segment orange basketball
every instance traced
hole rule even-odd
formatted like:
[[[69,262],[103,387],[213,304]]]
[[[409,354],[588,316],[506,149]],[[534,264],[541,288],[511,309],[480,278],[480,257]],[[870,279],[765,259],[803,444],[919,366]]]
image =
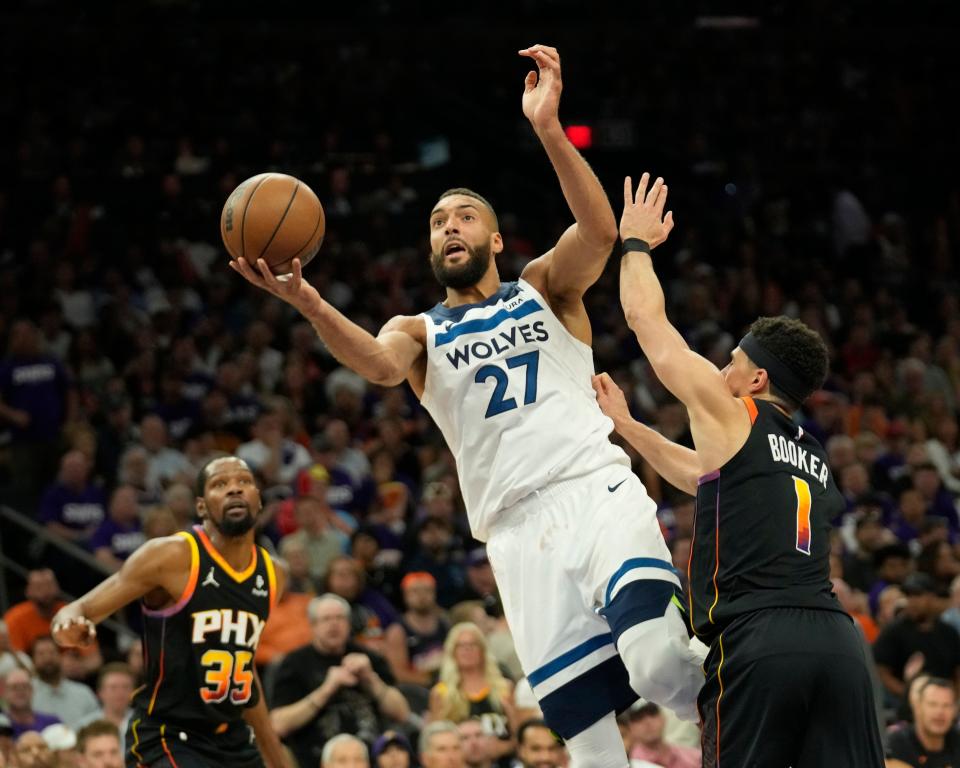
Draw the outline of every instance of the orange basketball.
[[[263,173],[245,180],[228,197],[221,214],[221,235],[227,250],[234,259],[244,257],[254,268],[258,259],[263,258],[275,274],[291,273],[293,259],[298,257],[303,265],[310,261],[318,252],[325,233],[325,218],[323,208],[315,193],[303,182],[291,176],[278,173]]]

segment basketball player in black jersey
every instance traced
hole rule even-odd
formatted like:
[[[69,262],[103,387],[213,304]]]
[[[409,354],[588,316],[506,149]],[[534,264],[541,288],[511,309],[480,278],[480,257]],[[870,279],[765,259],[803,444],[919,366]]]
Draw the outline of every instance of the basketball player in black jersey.
[[[790,415],[825,379],[829,355],[821,338],[801,322],[784,317],[758,319],[731,355],[731,361],[722,371],[692,351],[666,317],[664,295],[651,260],[648,242],[661,242],[673,227],[672,211],[663,216],[668,187],[658,178],[648,192],[649,175],[643,174],[634,197],[630,179],[626,178],[620,232],[624,244],[620,291],[626,319],[659,379],[687,408],[695,451],[674,443],[630,418],[623,394],[606,374],[593,378],[601,408],[613,419],[617,430],[669,483],[696,496],[694,536],[688,569],[690,617],[694,632],[711,647],[704,665],[706,680],[697,702],[702,720],[703,768],[880,768],[883,758],[869,676],[857,630],[832,593],[829,577],[829,520],[845,509],[821,445],[794,422]]]
[[[126,738],[128,767],[197,768],[228,765],[234,768],[287,766],[280,742],[272,730],[253,659],[262,630],[286,579],[265,550],[254,545],[254,523],[263,505],[252,473],[244,461],[228,456],[207,463],[197,480],[197,511],[203,522],[191,531],[149,541],[131,555],[120,570],[84,596],[63,608],[52,620],[53,637],[64,647],[80,647],[94,640],[96,624],[134,600],[142,600],[145,683],[134,695],[134,708]],[[257,738],[252,742],[249,725]]]

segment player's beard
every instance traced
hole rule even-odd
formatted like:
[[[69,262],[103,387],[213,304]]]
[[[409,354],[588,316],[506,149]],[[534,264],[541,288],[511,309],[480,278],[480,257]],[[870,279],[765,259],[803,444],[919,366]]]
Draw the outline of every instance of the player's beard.
[[[463,244],[469,256],[465,263],[455,266],[448,266],[443,253],[433,253],[431,259],[431,265],[436,278],[443,287],[461,290],[471,287],[479,283],[488,268],[491,255],[491,250],[489,242],[479,246],[473,247]]]
[[[246,514],[240,518],[232,518],[227,516],[226,511],[222,511],[221,518],[218,520],[211,515],[210,519],[223,536],[230,538],[240,537],[246,534],[254,527],[256,520],[255,515],[248,505],[246,509]]]

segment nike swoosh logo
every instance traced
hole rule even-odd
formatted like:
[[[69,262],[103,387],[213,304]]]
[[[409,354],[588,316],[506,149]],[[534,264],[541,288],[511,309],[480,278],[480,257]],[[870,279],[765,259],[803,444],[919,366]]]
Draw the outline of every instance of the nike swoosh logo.
[[[626,478],[615,485],[611,486],[608,485],[608,491],[612,493],[616,491],[625,481],[626,483]]]

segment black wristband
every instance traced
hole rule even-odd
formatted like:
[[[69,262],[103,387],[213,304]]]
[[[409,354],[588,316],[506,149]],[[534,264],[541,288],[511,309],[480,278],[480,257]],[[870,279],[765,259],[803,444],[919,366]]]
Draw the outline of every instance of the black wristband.
[[[641,252],[650,255],[651,251],[649,244],[641,239],[632,237],[623,240],[622,247],[623,254],[631,252]]]

